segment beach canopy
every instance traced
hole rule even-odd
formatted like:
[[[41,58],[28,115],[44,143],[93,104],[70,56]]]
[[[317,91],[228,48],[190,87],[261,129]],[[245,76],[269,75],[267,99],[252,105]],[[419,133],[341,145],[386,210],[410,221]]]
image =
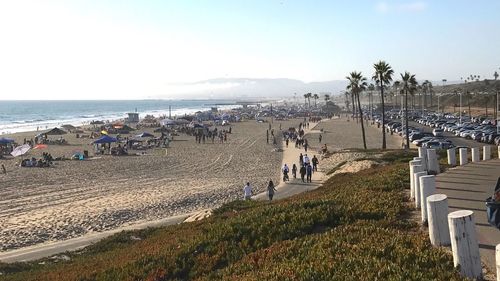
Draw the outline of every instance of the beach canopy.
[[[94,141],[93,144],[101,144],[108,143],[117,142],[117,140],[116,138],[105,135],[101,137]]]
[[[11,153],[11,155],[15,157],[20,156],[28,152],[30,149],[31,148],[30,145],[26,144],[23,144],[25,145],[17,146]]]
[[[144,132],[138,135],[135,136],[139,138],[153,137],[155,136],[147,132]]]
[[[57,128],[54,128],[50,130],[43,134],[50,135],[62,135],[67,133],[67,132],[61,129]]]
[[[0,138],[0,144],[6,144],[13,143],[14,141],[13,139],[7,138],[2,138],[4,137]]]

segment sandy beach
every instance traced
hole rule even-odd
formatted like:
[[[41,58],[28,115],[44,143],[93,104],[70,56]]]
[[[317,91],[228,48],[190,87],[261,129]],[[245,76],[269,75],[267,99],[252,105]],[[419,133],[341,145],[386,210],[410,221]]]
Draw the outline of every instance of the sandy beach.
[[[278,181],[282,152],[274,152],[272,144],[266,144],[266,130],[269,124],[247,121],[232,125],[232,133],[225,144],[216,143],[196,144],[194,137],[181,134],[171,143],[167,156],[164,149],[159,148],[147,151],[145,156],[100,156],[86,161],[56,161],[53,168],[22,168],[17,166],[21,158],[0,161],[7,169],[7,174],[0,176],[0,250],[12,249],[34,244],[80,236],[87,233],[106,230],[140,221],[152,220],[218,206],[226,202],[241,198],[241,189],[246,181],[250,181],[257,191],[263,190],[268,180]],[[52,145],[41,151],[31,150],[27,156],[40,157],[42,152],[49,152],[55,157],[64,155],[69,156],[76,150],[92,150],[90,139],[76,139],[72,133],[63,136],[71,145]],[[22,143],[24,137],[32,138],[35,133],[21,133],[11,136]],[[297,121],[285,121],[282,126],[298,123]],[[274,123],[273,127],[278,131],[279,123]]]
[[[283,153],[275,150],[273,144],[266,144],[266,130],[270,124],[245,121],[232,124],[232,133],[225,144],[214,143],[197,144],[192,136],[182,135],[176,137],[165,156],[165,149],[153,149],[140,156],[101,156],[82,161],[75,160],[59,161],[52,168],[21,168],[16,165],[20,159],[0,160],[7,167],[7,174],[0,176],[0,243],[2,251],[43,243],[57,241],[144,222],[216,207],[224,203],[242,198],[242,187],[246,181],[252,182],[255,194],[264,191],[268,181],[280,182],[280,167],[282,163]],[[329,149],[360,148],[362,144],[359,126],[354,126],[355,122],[342,119],[321,121],[306,137],[311,144],[310,155],[319,149],[318,133],[320,129],[324,130],[322,143],[327,143]],[[63,136],[71,145],[52,145],[42,151],[31,150],[27,156],[40,157],[42,152],[50,152],[53,156],[70,155],[76,150],[91,150],[91,139],[78,139],[71,133]],[[358,153],[340,153],[319,163],[323,172],[341,162],[359,157]],[[373,126],[367,126],[367,137],[371,148],[380,147],[380,131]],[[276,121],[271,125],[277,132],[281,123],[282,129],[297,126],[303,119]],[[20,143],[24,137],[31,138],[35,133],[18,133],[12,136]],[[398,147],[397,137],[388,137],[388,148]]]

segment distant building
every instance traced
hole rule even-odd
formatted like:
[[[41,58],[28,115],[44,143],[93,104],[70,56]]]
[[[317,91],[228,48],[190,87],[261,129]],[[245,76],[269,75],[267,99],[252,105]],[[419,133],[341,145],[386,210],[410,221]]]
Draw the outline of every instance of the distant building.
[[[138,123],[139,121],[139,113],[128,113],[128,115],[127,122],[130,123]]]

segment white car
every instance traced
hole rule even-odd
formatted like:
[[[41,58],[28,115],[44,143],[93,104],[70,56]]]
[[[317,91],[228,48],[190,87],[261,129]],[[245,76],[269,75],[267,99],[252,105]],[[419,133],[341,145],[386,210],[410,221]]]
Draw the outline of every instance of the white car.
[[[434,129],[433,131],[433,135],[436,137],[444,135],[443,134],[443,129]]]

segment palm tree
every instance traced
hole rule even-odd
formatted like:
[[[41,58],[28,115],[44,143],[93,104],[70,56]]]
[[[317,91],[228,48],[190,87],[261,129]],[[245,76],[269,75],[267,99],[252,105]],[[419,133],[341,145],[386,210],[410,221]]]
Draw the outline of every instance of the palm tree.
[[[494,80],[498,80],[496,79],[500,76],[496,70],[494,74],[493,77],[494,75]]]
[[[400,81],[395,81],[393,84],[394,94],[395,92],[394,96],[397,97],[399,93],[398,94],[398,90],[400,86]],[[394,103],[393,106],[395,106]]]
[[[330,95],[329,94],[325,94],[324,97],[325,103],[327,103],[330,99]]]
[[[305,94],[303,95],[305,99],[305,105],[307,105],[307,102],[308,94]]]
[[[367,88],[369,92],[369,109],[370,117],[372,120],[373,116],[373,92],[375,89],[375,85],[371,83],[370,83]]]
[[[425,80],[422,84],[423,96],[423,108],[427,108],[427,95],[429,88],[429,80]]]
[[[317,99],[319,99],[319,95],[317,94],[315,94],[311,97],[313,97],[315,105],[315,108],[317,108]]]
[[[351,93],[356,96],[359,113],[360,117],[364,149],[366,150],[367,149],[365,133],[364,126],[363,118],[363,114],[360,101],[360,93],[365,90],[366,90],[367,85],[366,78],[362,76],[361,72],[355,72],[355,71],[350,73],[350,76],[345,77],[349,80],[349,83],[347,87],[348,90],[351,90]]]
[[[405,126],[406,144],[406,148],[409,149],[409,140],[408,121],[408,93],[411,93],[410,94],[415,91],[417,83],[416,78],[415,80],[415,75],[410,74],[409,72],[405,72],[405,74],[400,74],[402,79],[402,90],[405,94]]]
[[[307,93],[306,96],[308,103],[309,109],[311,105],[310,104],[310,100],[312,96],[312,93]]]
[[[381,103],[382,117],[382,149],[386,149],[386,142],[385,119],[385,110],[384,91],[384,87],[390,85],[394,71],[392,70],[391,66],[384,61],[380,61],[374,65],[375,72],[373,75],[372,79],[377,83],[380,90]],[[398,81],[398,85],[396,88],[400,85]]]
[[[346,111],[348,111],[350,107],[350,103],[349,99],[350,93],[346,91],[345,92],[345,99]]]

